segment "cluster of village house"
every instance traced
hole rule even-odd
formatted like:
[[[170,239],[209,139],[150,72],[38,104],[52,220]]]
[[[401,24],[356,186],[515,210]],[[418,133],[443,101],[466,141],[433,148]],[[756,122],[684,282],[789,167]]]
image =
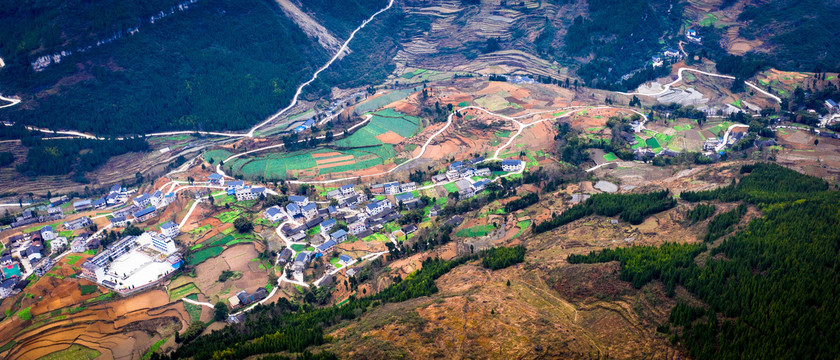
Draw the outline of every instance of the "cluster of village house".
[[[383,228],[385,224],[399,219],[402,215],[394,209],[399,205],[407,209],[414,209],[427,205],[411,193],[418,188],[415,182],[390,182],[369,186],[371,195],[392,195],[394,199],[369,199],[365,191],[357,190],[352,183],[326,193],[329,199],[335,199],[339,205],[320,208],[307,197],[293,195],[285,207],[274,206],[264,211],[264,217],[273,222],[288,221],[279,230],[292,242],[305,242],[308,230],[319,227],[320,231],[309,238],[309,243],[317,246],[315,251],[298,253],[291,268],[300,273],[313,258],[329,252],[349,237],[364,238]],[[127,290],[121,284],[121,280],[127,280],[132,274],[111,272],[108,265],[117,260],[121,267],[132,266],[134,274],[154,262],[166,262],[176,269],[182,261],[172,239],[179,234],[179,226],[171,222],[160,225],[160,233],[148,231],[137,237],[126,237],[108,246],[96,256],[82,264],[82,276],[117,290]],[[62,251],[69,245],[71,252],[82,252],[100,247],[100,240],[84,230],[71,241],[59,235],[52,225],[47,225],[37,231],[10,237],[8,245],[0,256],[0,264],[5,269],[0,275],[0,297],[8,296],[20,288],[22,269],[31,269],[32,273],[42,277],[55,263],[45,253],[44,241],[48,241],[54,253]],[[126,227],[131,222],[144,222],[158,215],[158,211],[174,201],[176,194],[157,191],[150,194],[143,193],[127,202],[134,191],[115,184],[106,196],[95,200],[87,199],[74,202],[72,206],[75,211],[114,208],[109,220],[114,228]],[[493,175],[488,168],[474,168],[485,159],[478,157],[471,160],[452,162],[444,174],[437,175],[432,179],[435,183],[453,181],[461,198],[471,197],[484,190],[489,179],[471,180],[472,176],[487,177]],[[221,175],[213,174],[208,177],[208,184],[224,187],[229,195],[234,195],[237,201],[255,200],[265,193],[265,188],[248,186],[243,181],[235,180],[226,181]],[[54,198],[46,209],[48,215],[36,216],[30,211],[24,212],[15,222],[23,225],[65,218],[61,206],[69,200],[63,196]],[[88,217],[83,216],[62,223],[64,230],[72,231],[87,228],[94,222]],[[502,160],[502,171],[513,172],[523,169],[524,163],[518,160]],[[414,223],[402,227],[397,232],[406,236],[418,230]],[[285,263],[291,261],[292,251],[286,248],[280,255],[280,262]],[[436,205],[430,209],[429,216],[436,217],[441,209]],[[340,263],[346,265],[354,261],[347,256],[341,254]],[[346,229],[334,229],[339,222],[346,224]],[[242,293],[243,298],[253,299],[253,294]],[[449,221],[460,221],[457,216]]]
[[[289,197],[289,202],[285,207],[273,206],[264,211],[263,216],[273,222],[283,222],[280,230],[287,239],[293,242],[313,244],[315,247],[314,251],[298,253],[291,267],[298,278],[312,259],[332,252],[336,246],[352,237],[360,239],[370,236],[376,231],[383,229],[387,223],[400,219],[402,215],[396,210],[400,207],[409,210],[423,207],[427,205],[412,193],[419,186],[414,182],[388,182],[369,186],[369,194],[380,197],[370,199],[365,191],[356,189],[355,185],[347,184],[328,192],[325,196],[339,204],[320,208],[306,196],[293,195]],[[493,175],[489,168],[474,169],[474,165],[481,163],[485,160],[479,157],[471,160],[454,162],[450,164],[445,174],[436,175],[432,180],[436,183],[447,181],[454,182],[461,198],[472,197],[484,190],[490,179],[471,180],[472,176],[487,177]],[[522,170],[525,163],[519,160],[502,160],[501,165],[503,171],[514,172]],[[407,236],[418,230],[416,224],[408,224],[390,235]],[[291,261],[292,251],[287,249],[280,253],[280,262],[285,263]],[[442,208],[436,205],[429,209],[429,217],[436,217]],[[354,262],[350,257],[343,255],[339,257],[339,264],[346,265]],[[308,230],[319,228],[316,234],[308,235]],[[336,229],[337,224],[346,224],[346,229]],[[393,196],[393,201],[382,197]]]

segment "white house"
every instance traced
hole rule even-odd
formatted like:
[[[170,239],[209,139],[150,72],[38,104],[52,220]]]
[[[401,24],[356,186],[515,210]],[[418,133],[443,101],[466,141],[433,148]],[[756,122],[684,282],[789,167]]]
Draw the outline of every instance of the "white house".
[[[138,207],[143,208],[149,205],[150,203],[151,195],[144,193],[134,198],[133,201],[134,205]]]
[[[477,176],[483,176],[481,177],[491,176],[492,173],[489,168],[483,168],[475,170],[475,174]]]
[[[283,213],[279,207],[279,206],[275,205],[267,209],[264,213],[264,217],[270,221],[275,222],[281,221],[280,220],[284,217]]]
[[[238,180],[234,180],[236,181],[230,181],[226,182],[226,187],[227,191],[235,190],[237,189],[244,188],[245,186],[244,181]]]
[[[348,184],[341,186],[340,189],[342,195],[352,195],[355,191],[354,185],[352,184]]]
[[[151,194],[151,195],[149,199],[150,204],[153,206],[158,207],[162,207],[162,205],[161,204],[164,198],[162,191],[158,190]]]
[[[211,185],[223,186],[225,182],[225,181],[222,175],[218,174],[212,174],[208,176],[208,183]]]
[[[313,203],[309,203],[301,208],[301,214],[308,219],[310,219],[317,215],[317,206]]]
[[[523,162],[519,160],[510,159],[506,159],[501,161],[503,171],[510,172],[515,172],[521,170],[523,166]]]
[[[451,181],[452,180],[459,179],[461,175],[459,169],[451,169],[446,172],[446,178]]]
[[[56,234],[55,234],[51,225],[48,225],[43,227],[40,231],[42,238],[46,241],[50,241],[56,238]]]
[[[83,252],[87,250],[87,239],[83,237],[76,237],[71,243],[71,251],[75,253],[79,253]]]
[[[294,216],[300,214],[300,208],[297,204],[291,203],[286,205],[286,209],[287,213],[291,216]]]
[[[371,216],[373,216],[385,210],[386,208],[386,204],[385,206],[386,201],[375,201],[368,204],[365,209],[367,213]]]
[[[331,240],[337,242],[335,243],[339,243],[347,240],[347,232],[344,230],[338,230],[330,234],[330,236]]]
[[[396,194],[400,192],[400,186],[398,182],[392,182],[388,183],[384,183],[384,193],[387,195],[392,195]]]
[[[417,185],[416,182],[409,182],[401,185],[400,184],[400,188],[401,192],[408,192],[413,191],[417,189]]]
[[[330,230],[336,225],[336,220],[332,219],[329,219],[324,221],[320,224],[321,228],[320,230],[322,234],[327,235],[325,234],[329,234]]]
[[[178,225],[171,221],[170,221],[161,225],[161,233],[165,236],[169,238],[173,238],[179,234],[180,232]]]
[[[237,201],[245,201],[258,199],[260,195],[264,193],[265,188],[261,187],[256,187],[252,188],[240,188],[235,190],[235,196]]]
[[[50,246],[53,252],[55,252],[59,249],[61,249],[67,246],[68,244],[68,239],[65,237],[56,237],[55,239],[50,242]]]
[[[289,197],[289,201],[295,203],[297,206],[302,207],[306,206],[310,202],[308,198],[309,197],[293,195]]]
[[[357,235],[362,232],[366,230],[366,226],[363,220],[362,220],[355,222],[348,225],[349,230],[352,235]]]

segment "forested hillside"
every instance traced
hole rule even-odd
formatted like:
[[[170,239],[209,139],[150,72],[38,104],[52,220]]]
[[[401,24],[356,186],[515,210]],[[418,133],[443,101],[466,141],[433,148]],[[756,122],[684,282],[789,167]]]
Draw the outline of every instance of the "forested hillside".
[[[670,326],[663,324],[659,331],[673,332],[672,341],[679,341],[692,355],[700,359],[745,358],[766,359],[834,359],[840,350],[840,308],[836,300],[840,293],[840,220],[840,192],[830,191],[822,180],[811,178],[774,164],[758,164],[746,167],[743,172],[750,172],[738,184],[719,191],[692,193],[695,198],[738,200],[757,205],[764,211],[763,217],[751,221],[748,227],[711,249],[711,255],[701,267],[693,259],[706,246],[669,244],[661,247],[635,247],[569,257],[570,262],[600,262],[618,260],[622,263],[621,277],[639,287],[654,279],[663,281],[672,295],[675,284],[683,286],[705,303],[705,307],[692,307],[681,303],[672,310]],[[720,227],[710,223],[710,233]]]
[[[275,2],[267,0],[247,0],[232,2],[219,0],[159,1],[137,3],[130,1],[46,1],[25,0],[0,9],[0,16],[9,20],[0,25],[0,36],[6,40],[0,46],[0,53],[7,65],[0,73],[3,93],[22,96],[23,104],[0,111],[0,118],[51,128],[68,128],[104,134],[133,134],[173,129],[198,130],[238,130],[247,128],[288,104],[297,86],[330,56],[315,40],[308,37],[280,11]],[[356,4],[351,12],[334,19],[335,26],[355,27],[365,16],[366,7]],[[52,55],[70,51],[57,62]],[[47,55],[48,65],[42,60]]]

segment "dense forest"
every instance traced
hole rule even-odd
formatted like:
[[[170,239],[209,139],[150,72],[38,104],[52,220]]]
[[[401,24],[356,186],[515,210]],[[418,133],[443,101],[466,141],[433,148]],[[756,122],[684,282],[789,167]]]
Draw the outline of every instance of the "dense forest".
[[[593,214],[609,217],[617,216],[622,220],[635,224],[639,224],[650,215],[675,207],[676,201],[667,190],[642,194],[611,194],[605,193],[593,195],[584,202],[573,206],[560,214],[554,214],[551,219],[535,225],[534,232],[539,233],[548,231]]]
[[[644,67],[650,56],[661,52],[662,46],[659,41],[666,34],[676,34],[682,24],[682,4],[678,1],[651,2],[644,0],[593,0],[588,2],[589,18],[578,16],[566,30],[564,52],[570,56],[595,59],[582,65],[577,72],[588,86],[613,90],[633,88],[645,81],[668,73],[668,67],[662,67],[658,69]],[[633,79],[632,75],[641,68],[644,75]]]
[[[519,246],[505,247],[496,247],[486,250],[481,253],[482,261],[482,266],[489,269],[494,270],[502,269],[523,262],[526,251],[525,246],[517,245]]]
[[[0,24],[0,32],[12,47],[0,48],[0,53],[8,65],[0,74],[4,92],[23,95],[23,104],[0,112],[1,118],[49,128],[67,128],[103,134],[136,134],[173,129],[200,130],[237,130],[247,128],[288,104],[297,86],[328,58],[325,50],[287,18],[272,0],[248,0],[233,2],[218,0],[203,0],[149,25],[135,15],[169,3],[160,1],[153,2],[154,6],[136,5],[131,1],[56,2],[56,8],[97,8],[94,12],[80,14],[33,16],[42,10],[42,1],[27,0],[15,3],[15,8],[0,10],[5,19],[20,19]],[[127,25],[142,23],[137,33],[68,56],[36,73],[30,64],[39,56],[62,50],[64,39],[55,34],[77,28],[66,24],[81,22],[78,31],[96,31],[94,38],[103,38]],[[23,52],[13,50],[21,47],[46,50]],[[79,46],[93,40],[82,36],[78,42]],[[142,7],[123,12],[121,7]],[[131,20],[116,21],[125,17]]]
[[[671,290],[675,284],[682,285],[706,304],[707,309],[693,308],[684,304],[674,307],[670,321],[675,327],[672,339],[685,346],[691,355],[699,359],[744,358],[805,359],[833,359],[840,351],[840,306],[836,300],[840,293],[840,243],[837,236],[840,231],[840,193],[827,190],[822,180],[806,176],[774,164],[757,164],[743,168],[746,175],[737,184],[719,191],[701,192],[698,197],[714,198],[724,196],[760,206],[764,212],[763,217],[752,220],[746,229],[725,240],[714,248],[702,267],[693,261],[694,255],[703,249],[703,245],[680,245],[670,244],[659,247],[634,247],[570,257],[571,262],[598,262],[619,260],[622,267],[621,278],[632,282],[638,287],[651,280],[660,279]],[[667,327],[660,327],[665,331],[672,331]]]
[[[149,150],[149,146],[144,138],[133,138],[121,140],[68,139],[48,140],[32,137],[26,137],[22,139],[23,145],[29,148],[25,162],[17,166],[17,171],[26,176],[33,177],[43,175],[63,175],[74,172],[73,181],[86,183],[85,173],[92,171],[104,164],[112,157],[132,152],[143,152]]]

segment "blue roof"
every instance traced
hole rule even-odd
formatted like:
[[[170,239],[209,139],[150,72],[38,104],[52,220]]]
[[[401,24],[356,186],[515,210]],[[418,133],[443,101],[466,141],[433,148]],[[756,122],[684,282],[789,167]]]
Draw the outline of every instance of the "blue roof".
[[[118,217],[114,217],[110,219],[110,221],[111,223],[115,223],[122,222],[126,220],[126,217],[124,216],[120,216]]]
[[[234,180],[236,181],[230,181],[226,182],[226,185],[231,186],[235,186],[244,185],[244,181],[238,180]]]
[[[134,199],[138,201],[143,201],[151,197],[150,196],[150,195],[144,193],[139,196]]]
[[[305,123],[301,126],[308,127],[314,124],[315,122],[315,120],[314,119],[310,119],[305,122],[303,122]]]
[[[505,159],[501,161],[502,165],[512,165],[517,166],[521,164],[521,162],[520,160],[510,159]]]
[[[314,203],[310,203],[304,206],[303,206],[302,210],[305,211],[309,211],[313,209],[316,209],[316,205]]]
[[[353,261],[352,260],[352,258],[347,255],[342,254],[342,255],[339,256],[339,260],[345,262]]]
[[[354,188],[354,184],[348,184],[341,186],[340,190],[341,189],[350,189]]]
[[[147,208],[140,210],[134,213],[134,217],[141,217],[145,215],[149,214],[155,211],[155,208],[153,207],[147,207]]]
[[[287,211],[293,212],[297,212],[301,210],[300,209],[296,204],[292,203],[291,203],[286,206]]]
[[[270,216],[272,216],[276,215],[280,213],[280,211],[278,208],[272,207],[267,210],[266,209],[266,214]]]
[[[317,250],[320,251],[325,251],[330,248],[336,246],[336,243],[332,240],[328,240],[322,244],[318,246],[317,245]]]
[[[332,219],[329,219],[321,223],[322,228],[329,226],[335,225],[336,224],[336,220]]]
[[[463,162],[461,161],[455,161],[450,164],[450,168],[455,168],[463,166]]]
[[[93,201],[92,202],[91,204],[95,206],[105,204],[106,202],[106,200],[104,199],[97,199]]]
[[[395,186],[399,186],[399,182],[393,181],[395,182],[390,182],[383,184],[384,186],[388,187]]]
[[[51,225],[47,225],[45,226],[41,229],[42,233],[44,231],[52,231],[52,227]]]
[[[219,174],[217,174],[213,173],[215,174],[211,174],[207,177],[212,180],[218,179],[220,179],[223,177]]]
[[[110,192],[118,192],[122,190],[122,189],[121,185],[114,185],[110,188]]]
[[[175,227],[177,227],[177,226],[174,222],[170,221],[161,225],[161,229],[167,229]]]
[[[414,197],[412,193],[404,193],[395,196],[395,200],[398,202],[402,201],[404,202],[413,199]]]
[[[296,261],[305,261],[305,259],[308,255],[310,253],[304,252],[300,252],[302,253],[298,253],[298,254],[296,257]]]
[[[347,235],[347,233],[346,231],[342,229],[343,230],[338,230],[330,234],[331,238],[332,238],[336,239]]]
[[[368,210],[372,210],[378,207],[379,202],[374,201],[366,205],[366,207]]]
[[[333,207],[332,205],[327,208],[327,209],[329,213],[333,213],[337,211],[337,210],[334,205]]]
[[[307,201],[308,199],[307,197],[303,196],[291,195],[293,196],[289,196],[289,201],[296,202],[300,202]]]
[[[155,191],[152,195],[154,197],[160,197],[164,194],[159,190]]]

